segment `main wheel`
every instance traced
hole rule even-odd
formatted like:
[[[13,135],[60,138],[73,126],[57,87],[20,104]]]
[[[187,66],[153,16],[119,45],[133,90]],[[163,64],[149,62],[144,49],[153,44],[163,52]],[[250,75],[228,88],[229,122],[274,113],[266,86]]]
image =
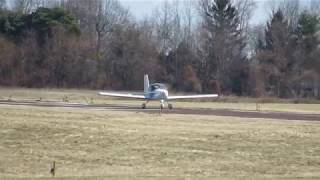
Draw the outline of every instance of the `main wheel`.
[[[142,109],[146,109],[146,104],[144,102],[142,105]]]
[[[168,107],[171,111],[173,109],[173,105],[172,104],[168,104]]]
[[[161,110],[164,109],[164,104],[161,104],[160,107]]]

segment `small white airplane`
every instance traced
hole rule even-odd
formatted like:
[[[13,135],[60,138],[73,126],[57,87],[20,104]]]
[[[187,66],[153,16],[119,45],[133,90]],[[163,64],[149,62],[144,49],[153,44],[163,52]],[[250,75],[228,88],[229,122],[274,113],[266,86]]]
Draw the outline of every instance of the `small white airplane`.
[[[168,90],[164,84],[159,83],[155,83],[150,85],[148,75],[144,75],[144,93],[142,94],[121,93],[105,92],[99,92],[99,95],[106,96],[123,98],[127,98],[140,99],[147,100],[145,101],[147,102],[142,104],[142,109],[146,108],[148,102],[152,100],[159,100],[160,102],[160,108],[163,109],[164,107],[165,101],[168,105],[168,109],[173,109],[173,105],[168,102],[172,100],[183,99],[189,99],[210,98],[217,98],[219,94],[209,94],[197,95],[177,96],[169,96]]]

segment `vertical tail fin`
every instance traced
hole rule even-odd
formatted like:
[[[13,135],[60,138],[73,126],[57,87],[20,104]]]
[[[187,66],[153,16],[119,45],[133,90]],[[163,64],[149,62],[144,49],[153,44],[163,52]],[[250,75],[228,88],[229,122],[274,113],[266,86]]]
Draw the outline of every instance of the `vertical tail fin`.
[[[144,77],[144,93],[147,94],[148,93],[149,85],[149,79],[147,73]]]

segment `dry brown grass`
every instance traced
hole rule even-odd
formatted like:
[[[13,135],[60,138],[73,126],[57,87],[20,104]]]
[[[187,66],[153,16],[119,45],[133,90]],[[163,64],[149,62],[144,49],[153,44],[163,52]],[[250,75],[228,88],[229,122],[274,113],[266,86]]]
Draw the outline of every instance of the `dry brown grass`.
[[[316,122],[264,120],[217,117],[181,115],[157,115],[120,111],[108,111],[50,108],[14,107],[0,106],[0,177],[50,177],[49,168],[52,161],[57,161],[57,176],[63,179],[71,179],[69,177],[82,177],[95,176],[90,179],[103,179],[98,177],[109,177],[113,179],[122,179],[128,176],[160,176],[159,179],[168,179],[164,176],[194,176],[186,179],[197,179],[208,176],[214,176],[218,179],[222,177],[236,177],[236,179],[251,179],[242,177],[269,177],[274,178],[285,177],[289,178],[302,177],[320,177],[320,123]]]

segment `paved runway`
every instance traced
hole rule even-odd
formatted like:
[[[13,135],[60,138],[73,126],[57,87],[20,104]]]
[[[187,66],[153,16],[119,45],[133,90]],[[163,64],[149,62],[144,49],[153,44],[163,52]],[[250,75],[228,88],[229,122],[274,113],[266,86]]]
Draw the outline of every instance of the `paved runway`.
[[[235,110],[223,109],[201,109],[197,108],[193,109],[175,108],[177,109],[170,110],[166,109],[161,112],[164,114],[174,114],[197,115],[220,116],[230,117],[251,118],[271,119],[290,120],[313,121],[320,121],[320,114],[304,114],[300,113],[278,112],[268,112],[246,111]],[[142,112],[154,114],[159,114],[160,111],[158,107],[150,107],[147,109],[141,109],[139,105],[136,106],[132,105],[126,105],[104,104],[99,104],[95,105],[75,103],[53,102],[47,102],[25,101],[0,101],[0,105],[19,106],[25,106],[46,107],[50,107],[73,108],[80,108],[98,110],[104,110],[102,109],[110,110],[127,111]]]

